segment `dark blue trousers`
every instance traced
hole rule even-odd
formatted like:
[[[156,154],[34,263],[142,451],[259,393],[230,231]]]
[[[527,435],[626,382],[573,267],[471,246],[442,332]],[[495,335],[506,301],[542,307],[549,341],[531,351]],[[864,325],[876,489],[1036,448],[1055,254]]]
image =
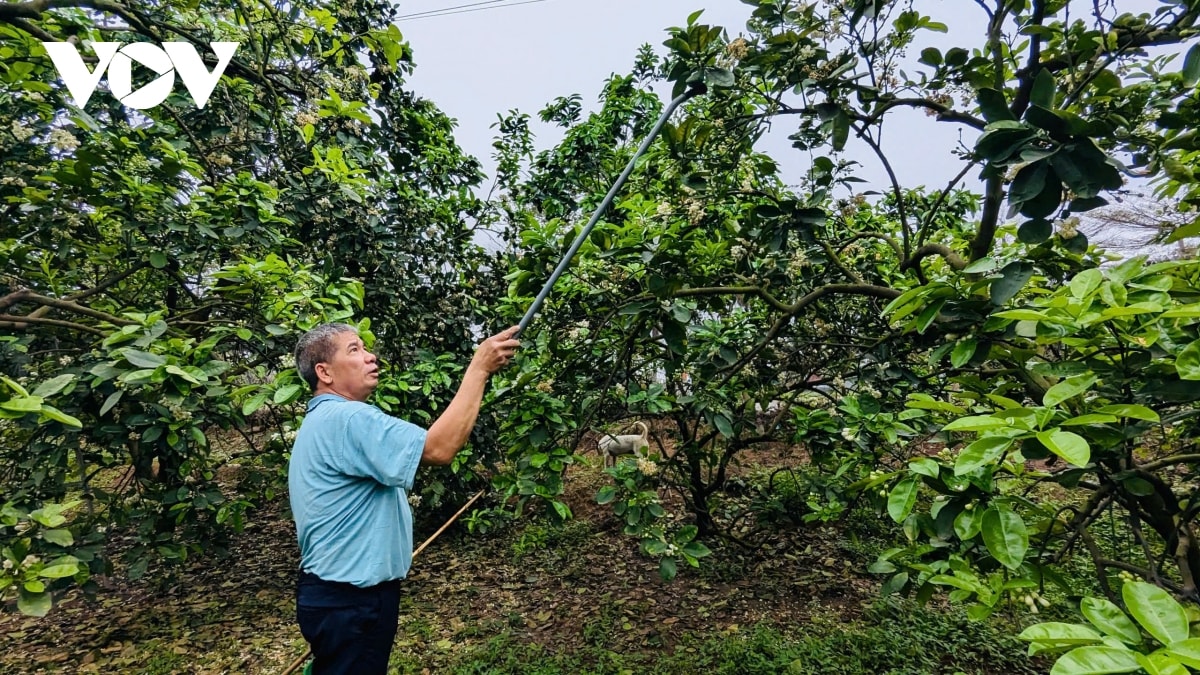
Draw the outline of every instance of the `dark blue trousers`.
[[[361,588],[348,583],[327,581],[306,572],[301,572],[297,584],[297,616],[302,635],[310,645],[314,657],[312,675],[386,675],[389,657],[397,631],[400,590],[400,580],[391,581],[367,588]]]

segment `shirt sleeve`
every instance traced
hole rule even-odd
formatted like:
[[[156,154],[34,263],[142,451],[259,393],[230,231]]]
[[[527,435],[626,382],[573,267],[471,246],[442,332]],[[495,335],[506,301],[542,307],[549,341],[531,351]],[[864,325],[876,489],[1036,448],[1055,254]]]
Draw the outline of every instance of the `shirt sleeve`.
[[[391,416],[368,404],[363,404],[349,417],[347,430],[350,440],[350,447],[346,457],[346,473],[371,478],[385,485],[411,490],[424,448],[427,431],[414,424]]]

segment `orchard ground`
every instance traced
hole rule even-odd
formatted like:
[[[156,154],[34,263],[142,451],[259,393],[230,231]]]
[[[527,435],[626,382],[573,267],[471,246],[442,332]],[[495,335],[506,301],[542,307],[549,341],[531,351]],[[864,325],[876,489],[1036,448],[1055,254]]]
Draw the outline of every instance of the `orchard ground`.
[[[1015,608],[984,623],[970,622],[960,609],[879,597],[881,579],[864,571],[898,533],[886,516],[858,508],[840,522],[808,524],[780,517],[755,529],[753,547],[718,538],[708,542],[714,553],[697,569],[683,569],[673,582],[661,581],[656,561],[643,556],[607,506],[596,505],[594,496],[605,481],[597,454],[581,449],[580,461],[567,471],[565,500],[576,517],[557,527],[536,514],[486,535],[469,535],[461,525],[450,530],[418,557],[406,584],[392,667],[399,673],[685,673],[703,670],[720,673],[1044,673],[1049,663],[1028,660],[1012,629],[1037,619]],[[284,496],[252,513],[245,531],[236,537],[228,559],[205,556],[179,567],[154,569],[135,583],[117,575],[99,580],[103,590],[95,602],[71,595],[42,620],[10,612],[0,616],[0,670],[12,673],[280,673],[307,648],[294,622],[293,582],[299,556]],[[736,472],[729,499],[767,477],[772,467],[801,461],[800,449],[779,445],[750,454]],[[419,522],[418,541],[431,534],[440,524]]]

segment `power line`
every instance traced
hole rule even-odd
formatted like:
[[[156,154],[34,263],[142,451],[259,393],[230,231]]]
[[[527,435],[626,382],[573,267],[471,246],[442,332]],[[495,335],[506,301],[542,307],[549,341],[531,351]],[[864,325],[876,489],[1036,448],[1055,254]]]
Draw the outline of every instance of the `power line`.
[[[440,10],[435,10],[407,15],[398,16],[396,20],[416,20],[480,11],[546,2],[548,0],[525,0],[517,2],[509,2],[501,4],[492,4],[503,0],[487,0],[486,2],[482,2],[444,8]],[[482,7],[475,5],[492,5]]]
[[[485,1],[471,3],[469,4],[435,9],[417,12],[397,17],[399,19],[419,17],[425,15],[438,14],[452,10],[479,6],[480,5],[488,5],[507,1],[505,0],[483,0]]]

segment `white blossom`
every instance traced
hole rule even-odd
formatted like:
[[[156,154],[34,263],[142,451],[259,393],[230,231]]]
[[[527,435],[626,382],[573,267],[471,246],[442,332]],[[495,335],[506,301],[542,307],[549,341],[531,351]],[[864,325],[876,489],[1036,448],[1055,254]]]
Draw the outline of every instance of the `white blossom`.
[[[659,471],[659,465],[650,459],[639,457],[637,460],[637,469],[643,474],[647,476],[655,476]]]
[[[18,120],[14,120],[11,125],[11,132],[18,142],[24,141],[31,137],[34,133],[34,130],[24,125]]]
[[[69,151],[73,150],[79,146],[78,140],[68,131],[62,128],[56,128],[51,131],[49,140],[51,145],[55,148],[64,151]]]

